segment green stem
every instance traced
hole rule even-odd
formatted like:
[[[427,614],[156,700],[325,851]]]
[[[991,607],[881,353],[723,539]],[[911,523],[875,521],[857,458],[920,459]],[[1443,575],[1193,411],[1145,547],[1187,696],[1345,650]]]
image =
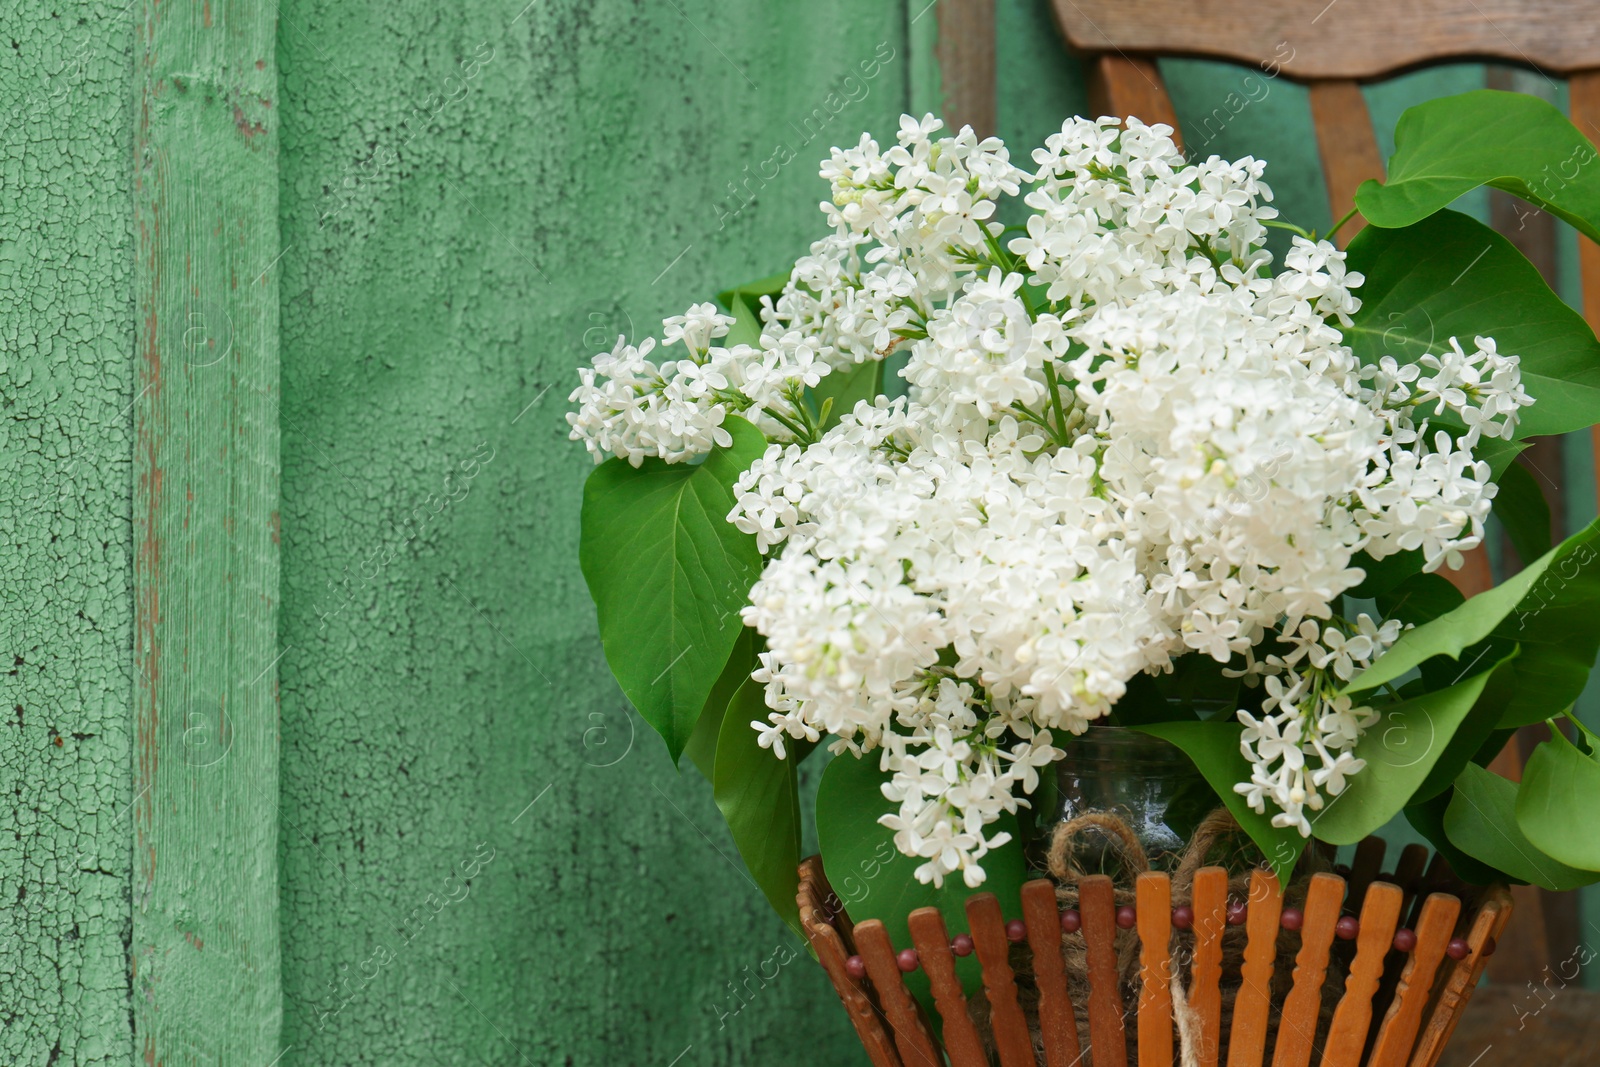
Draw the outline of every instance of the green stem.
[[[1043,364],[1047,386],[1050,391],[1050,399],[1057,421],[1056,437],[1059,444],[1063,447],[1068,446],[1067,435],[1067,424],[1060,396],[1060,391],[1054,369],[1053,362],[1047,361]]]
[[[1295,224],[1280,220],[1267,220],[1262,224],[1268,227],[1287,230],[1305,238],[1309,240],[1315,240],[1315,234]]]
[[[1600,736],[1586,726],[1573,712],[1573,707],[1567,707],[1561,714],[1571,720],[1588,740],[1592,750],[1600,753]],[[1562,733],[1552,724],[1552,734],[1558,734]]]
[[[1330,227],[1328,234],[1330,238],[1337,234],[1344,224],[1352,218],[1358,213],[1358,209],[1353,206],[1349,211]]]

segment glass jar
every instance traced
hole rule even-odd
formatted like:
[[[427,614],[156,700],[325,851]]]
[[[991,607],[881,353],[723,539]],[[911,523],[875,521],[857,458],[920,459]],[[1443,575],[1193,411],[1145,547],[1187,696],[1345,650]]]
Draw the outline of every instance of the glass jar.
[[[1162,739],[1122,727],[1093,724],[1081,735],[1064,739],[1065,756],[1056,763],[1057,800],[1054,814],[1042,837],[1046,847],[1055,826],[1090,812],[1109,812],[1123,821],[1138,839],[1152,870],[1173,870],[1197,826],[1221,802],[1187,755],[1174,745]],[[1123,850],[1109,832],[1090,826],[1075,834],[1072,863],[1082,874],[1123,874]]]

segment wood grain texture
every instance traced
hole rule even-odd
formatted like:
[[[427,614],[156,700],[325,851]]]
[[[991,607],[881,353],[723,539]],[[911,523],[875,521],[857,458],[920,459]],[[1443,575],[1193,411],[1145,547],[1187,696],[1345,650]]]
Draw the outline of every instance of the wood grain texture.
[[[909,1067],[940,1067],[941,1057],[931,1035],[921,1017],[916,1002],[905,987],[896,960],[896,953],[882,922],[875,919],[856,924],[857,947],[864,961],[884,1017],[893,1035],[896,1049],[902,1062]]]
[[[1570,987],[1544,1003],[1524,988],[1490,984],[1477,991],[1456,1032],[1438,1060],[1438,1067],[1591,1067],[1600,1044],[1600,992]]]
[[[1087,976],[1090,987],[1088,1008],[1089,1024],[1089,1044],[1096,1063],[1124,1064],[1127,1058],[1122,999],[1116,961],[1115,890],[1111,879],[1103,874],[1082,878],[1079,887],[1079,907],[1087,953]]]
[[[828,980],[747,879],[706,781],[671,767],[651,729],[628,709],[606,665],[577,559],[580,488],[594,465],[565,434],[574,370],[625,333],[636,343],[721,287],[782,270],[826,230],[816,163],[866,130],[891,143],[905,100],[905,6],[832,1],[761,8],[688,0],[665,4],[403,0],[370,8],[334,0],[281,0],[282,174],[283,411],[282,905],[286,1066],[417,1067],[443,1062],[553,1065],[635,1063],[677,1067],[733,1065],[860,1061],[859,1041]],[[434,912],[480,841],[498,852],[461,901]],[[394,960],[363,988],[362,965],[386,948]],[[802,788],[814,789],[822,760],[801,767]],[[494,453],[469,483],[461,464]],[[794,161],[767,165],[781,142]]]
[[[977,955],[982,967],[984,991],[990,1007],[990,1022],[1001,1067],[1034,1067],[1035,1062],[1027,1021],[1020,1007],[1014,973],[1009,961],[1010,943],[1006,936],[1002,911],[997,898],[991,893],[980,893],[968,898],[965,908]]]
[[[139,320],[134,466],[135,623],[132,997],[137,1055],[144,1062],[165,1064],[268,1063],[283,1052],[278,913],[278,387],[278,219],[276,21],[270,5],[175,5],[142,0],[135,5],[134,122],[135,293]]]
[[[951,1067],[988,1067],[988,1060],[978,1033],[968,1013],[968,1003],[957,975],[948,932],[939,910],[935,906],[915,909],[908,917],[908,925],[924,971],[927,975],[942,1025],[942,1043],[951,1060]],[[1045,985],[1046,976],[1040,982]]]
[[[1082,1056],[1074,1008],[1066,980],[1062,946],[1062,934],[1055,885],[1050,879],[1034,879],[1022,887],[1023,914],[1028,928],[1028,942],[1033,955],[1033,971],[1040,995],[1039,1020],[1046,1067],[1073,1067]],[[948,1047],[950,1030],[947,1022],[945,1033]]]
[[[1114,55],[1103,55],[1095,58],[1090,69],[1090,106],[1095,115],[1133,116],[1149,125],[1166,124],[1173,129],[1173,139],[1179,150],[1183,150],[1183,140],[1173,103],[1166,89],[1158,67],[1153,60]]]
[[[1282,42],[1292,42],[1294,54],[1279,61],[1285,75],[1304,80],[1339,78],[1373,79],[1415,65],[1452,58],[1492,57],[1563,74],[1592,67],[1600,48],[1600,26],[1583,0],[1414,0],[1400,8],[1384,0],[1286,0],[1266,5],[1245,5],[1226,0],[1052,0],[1071,46],[1088,53],[1115,50],[1132,53],[1203,56],[1254,64],[1274,55]]]
[[[57,6],[25,0],[5,6],[0,70],[0,500],[6,547],[0,577],[0,824],[0,1064],[126,1067],[132,1051],[128,957],[131,844],[132,446],[136,320],[133,297],[131,70],[134,14],[120,1]]]
[[[1334,1012],[1321,1062],[1322,1067],[1359,1067],[1373,1017],[1372,1000],[1383,974],[1385,957],[1390,950],[1404,895],[1398,887],[1385,883],[1369,885],[1361,906],[1355,956],[1351,963],[1343,994]]]
[[[1490,957],[1483,955],[1486,944],[1498,941],[1505,931],[1512,907],[1510,895],[1504,887],[1494,887],[1488,890],[1467,934],[1469,955],[1463,959],[1446,964],[1447,974],[1430,1009],[1411,1061],[1414,1067],[1432,1067],[1439,1060],[1447,1043],[1465,1016],[1467,1005],[1472,998]],[[1578,968],[1573,966],[1571,977],[1577,977]],[[1565,971],[1565,966],[1558,962],[1557,967]],[[1535,1056],[1533,1062],[1544,1062]]]
[[[1246,925],[1247,941],[1241,973],[1242,983],[1235,1000],[1229,1042],[1228,1067],[1260,1067],[1265,1050],[1270,1008],[1270,987],[1275,964],[1276,948],[1282,904],[1282,895],[1277,877],[1268,871],[1256,870],[1251,875]]]
[[[1306,1067],[1310,1063],[1320,1012],[1324,977],[1345,891],[1344,879],[1327,873],[1315,874],[1307,891],[1300,934],[1300,948],[1295,959],[1292,987],[1281,1008],[1280,1023],[1272,1061],[1273,1067]]]
[[[945,122],[952,131],[970,125],[980,139],[997,133],[995,0],[939,0],[935,9],[938,25],[935,53],[942,84]]]
[[[1200,1067],[1216,1067],[1220,1054],[1221,1007],[1222,939],[1226,926],[1227,871],[1221,867],[1205,867],[1196,872],[1193,887],[1194,961],[1189,992],[1189,1003],[1199,1020],[1199,1039],[1197,1053]]]
[[[1308,96],[1327,190],[1331,217],[1337,220],[1353,209],[1356,190],[1365,180],[1383,180],[1385,172],[1364,95],[1354,80],[1323,80],[1311,83]],[[1334,238],[1339,247],[1345,247],[1366,222],[1358,212],[1341,226]]]
[[[1171,883],[1167,874],[1160,872],[1144,872],[1139,875],[1136,885],[1136,919],[1140,945],[1140,991],[1137,1019],[1139,1067],[1170,1067],[1173,1059],[1174,1043],[1171,984],[1172,962],[1170,950],[1171,928]]]
[[[1460,900],[1447,894],[1431,894],[1426,901],[1416,928],[1417,942],[1400,976],[1399,983],[1379,1030],[1367,1067],[1401,1067],[1408,1062],[1431,991],[1433,980],[1453,931],[1460,909]]]

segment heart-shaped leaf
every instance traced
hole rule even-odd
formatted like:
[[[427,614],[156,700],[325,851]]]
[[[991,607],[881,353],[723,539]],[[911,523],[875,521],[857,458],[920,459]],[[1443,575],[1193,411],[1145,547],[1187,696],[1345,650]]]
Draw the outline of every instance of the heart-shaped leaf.
[[[731,485],[765,450],[763,435],[744,420],[730,415],[724,424],[733,439],[729,447],[715,449],[701,464],[671,464],[648,458],[636,469],[620,459],[609,460],[591,472],[584,489],[579,563],[595,603],[606,660],[626,696],[665,740],[676,763],[742,629],[738,613],[759,573],[761,559],[754,540],[725,520],[734,505]]]
[[[1391,228],[1409,225],[1448,206],[1465,193],[1482,185],[1491,185],[1544,208],[1600,242],[1600,168],[1594,167],[1596,147],[1552,104],[1526,93],[1479,90],[1433,100],[1410,108],[1401,117],[1395,129],[1396,151],[1388,162],[1386,182],[1366,181],[1354,198],[1364,217],[1375,226]]]
[[[1463,768],[1444,816],[1444,828],[1451,842],[1468,855],[1521,881],[1555,891],[1569,890],[1600,880],[1600,873],[1574,869],[1543,853],[1526,838],[1516,819],[1518,785],[1470,762]]]
[[[1600,820],[1595,819],[1596,798],[1600,798],[1600,764],[1558,733],[1550,740],[1537,745],[1525,765],[1516,800],[1516,822],[1529,841],[1543,853],[1571,867],[1600,872]]]

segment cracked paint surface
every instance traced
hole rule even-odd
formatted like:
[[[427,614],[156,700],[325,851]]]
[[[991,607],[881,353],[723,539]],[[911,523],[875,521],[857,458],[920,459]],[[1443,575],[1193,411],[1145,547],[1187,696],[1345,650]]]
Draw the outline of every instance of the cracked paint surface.
[[[316,1064],[715,1064],[858,1063],[865,1057],[825,977],[746,879],[704,779],[669,767],[661,741],[626,706],[605,665],[577,558],[579,497],[590,463],[562,419],[578,363],[728,285],[779,270],[823,231],[816,161],[866,128],[891,138],[905,100],[904,4],[831,0],[809,5],[582,2],[351,5],[333,0],[288,0],[279,23],[283,272],[282,918],[286,1062]]]
[[[131,464],[133,314],[130,180],[131,124],[129,88],[131,19],[121,3],[54,5],[30,2],[8,12],[0,38],[0,517],[5,556],[0,571],[0,854],[0,1063],[26,1065],[129,1064],[132,1046],[127,955],[130,934]]]

